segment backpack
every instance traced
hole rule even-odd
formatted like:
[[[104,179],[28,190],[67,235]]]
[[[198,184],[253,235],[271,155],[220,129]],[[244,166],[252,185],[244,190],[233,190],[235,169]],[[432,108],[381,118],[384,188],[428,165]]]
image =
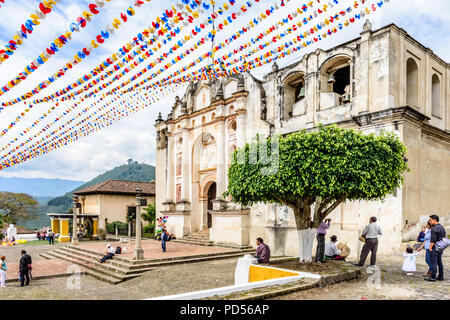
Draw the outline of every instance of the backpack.
[[[121,251],[121,247],[118,246],[115,251],[115,254],[121,254],[122,249]]]
[[[436,249],[436,251],[441,252],[442,252],[450,245],[450,241],[449,239],[444,237],[445,238],[443,238],[435,243]]]

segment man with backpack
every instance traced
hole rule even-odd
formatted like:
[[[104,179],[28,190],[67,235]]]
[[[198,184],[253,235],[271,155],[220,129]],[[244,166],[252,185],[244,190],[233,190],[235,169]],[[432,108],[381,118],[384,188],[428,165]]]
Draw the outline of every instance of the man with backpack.
[[[439,222],[439,217],[436,215],[431,215],[429,221],[432,227],[431,232],[430,246],[429,251],[430,251],[431,269],[431,276],[424,280],[429,281],[435,282],[436,280],[443,281],[444,279],[444,270],[442,260],[442,256],[443,252],[448,244],[448,239],[446,239],[446,232],[442,225]],[[437,278],[436,277],[438,267],[439,269],[439,274]]]

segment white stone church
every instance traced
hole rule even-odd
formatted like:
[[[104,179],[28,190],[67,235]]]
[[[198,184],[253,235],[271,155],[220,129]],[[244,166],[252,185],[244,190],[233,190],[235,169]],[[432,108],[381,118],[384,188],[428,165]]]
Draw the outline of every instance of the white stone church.
[[[368,133],[387,130],[396,132],[408,148],[408,164],[411,170],[406,176],[404,186],[383,202],[346,202],[334,210],[330,216],[332,225],[329,236],[336,234],[339,242],[348,243],[354,257],[359,253],[361,245],[357,238],[371,216],[377,216],[384,233],[380,238],[379,253],[399,252],[403,234],[410,225],[423,222],[425,215],[436,214],[448,218],[450,211],[450,65],[411,37],[401,28],[391,24],[373,32],[368,21],[360,37],[326,51],[319,49],[305,56],[298,62],[282,69],[274,64],[270,73],[260,80],[247,73],[234,77],[191,83],[182,98],[177,98],[167,119],[159,118],[155,126],[157,131],[156,174],[156,202],[158,215],[168,215],[168,229],[179,238],[205,230],[213,243],[240,246],[254,246],[256,237],[262,237],[275,255],[298,255],[298,236],[293,213],[284,206],[260,204],[247,208],[235,204],[222,196],[227,187],[227,172],[233,151],[251,141],[257,134],[290,133],[305,129],[314,129],[320,124],[334,124]]]

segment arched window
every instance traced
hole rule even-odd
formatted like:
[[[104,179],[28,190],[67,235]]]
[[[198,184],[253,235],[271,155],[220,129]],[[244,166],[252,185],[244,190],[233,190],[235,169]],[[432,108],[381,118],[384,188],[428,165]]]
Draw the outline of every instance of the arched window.
[[[202,123],[205,123],[206,122],[206,118],[204,115],[202,118]]]
[[[419,97],[418,99],[419,89],[418,85],[419,83],[419,72],[417,64],[414,59],[411,58],[407,60],[407,88],[406,92],[407,94],[407,98],[406,100],[408,105],[416,107],[419,107]]]
[[[234,105],[230,106],[229,110],[229,114],[232,114],[234,111],[234,106],[232,106]]]
[[[434,74],[432,78],[432,115],[437,117],[441,117],[441,90],[440,79],[438,75]]]
[[[230,123],[229,127],[230,131],[236,131],[237,126],[236,125],[236,121],[232,120],[234,121],[230,121]]]
[[[321,66],[320,77],[320,108],[325,109],[347,104],[351,102],[352,95],[351,92],[351,57],[344,55],[338,55],[329,59]]]
[[[211,121],[214,121],[216,116],[214,112],[213,112],[211,116]]]
[[[192,120],[192,128],[195,128],[195,120]]]
[[[283,100],[284,110],[283,115],[284,119],[288,119],[292,117],[295,113],[296,105],[306,97],[305,84],[305,78],[303,72],[296,72],[287,76],[283,81]]]

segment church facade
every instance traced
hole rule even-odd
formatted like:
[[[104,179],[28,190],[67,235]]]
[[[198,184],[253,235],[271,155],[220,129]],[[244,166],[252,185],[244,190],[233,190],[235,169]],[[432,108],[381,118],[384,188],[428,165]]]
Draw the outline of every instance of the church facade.
[[[450,111],[450,65],[412,38],[401,28],[391,24],[373,32],[368,21],[360,37],[326,51],[319,49],[303,57],[300,61],[281,69],[275,63],[270,73],[260,80],[248,73],[233,77],[190,83],[183,98],[177,98],[167,119],[160,117],[155,124],[157,135],[156,166],[156,203],[158,215],[169,215],[168,227],[178,238],[207,229],[212,242],[239,247],[253,245],[257,237],[262,237],[276,255],[298,255],[298,237],[293,212],[288,208],[273,204],[257,204],[250,207],[242,207],[223,197],[228,183],[227,172],[233,151],[252,141],[256,135],[287,134],[305,129],[314,130],[320,124],[333,124],[367,133],[379,133],[383,130],[395,132],[408,148],[408,164],[411,170],[405,177],[404,186],[383,202],[347,201],[331,213],[332,225],[329,235],[338,235],[338,241],[348,243],[354,257],[362,246],[357,238],[371,216],[377,216],[384,233],[380,240],[379,251],[388,253],[400,250],[403,231],[411,225],[421,222],[429,213],[448,217],[450,205]]]

